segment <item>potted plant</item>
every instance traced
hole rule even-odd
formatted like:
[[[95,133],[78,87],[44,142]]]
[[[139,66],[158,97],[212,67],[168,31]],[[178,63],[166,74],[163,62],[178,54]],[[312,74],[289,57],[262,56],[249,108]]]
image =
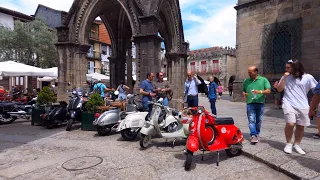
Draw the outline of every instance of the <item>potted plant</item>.
[[[47,87],[43,87],[43,88],[38,94],[36,107],[35,105],[32,109],[32,113],[31,117],[32,117],[31,121],[31,125],[34,125],[35,123],[44,125],[43,124],[43,116],[46,112],[50,110],[51,104],[55,102],[56,100],[56,98],[53,91],[48,87],[46,86]]]
[[[94,93],[89,99],[85,106],[86,111],[82,113],[82,117],[81,128],[83,130],[95,130],[93,124],[92,126],[94,119],[95,121],[95,116],[94,116],[97,111],[97,107],[99,106],[103,106],[105,103],[104,101],[98,93]]]

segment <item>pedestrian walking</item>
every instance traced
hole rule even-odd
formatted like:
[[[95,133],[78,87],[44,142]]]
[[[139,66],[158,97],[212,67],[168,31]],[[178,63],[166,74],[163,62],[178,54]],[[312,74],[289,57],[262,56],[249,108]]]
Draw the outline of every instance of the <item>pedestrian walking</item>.
[[[168,81],[164,81],[164,73],[162,72],[158,72],[157,75],[157,80],[154,86],[154,92],[156,92],[156,94],[157,100],[161,98],[163,98],[163,102],[162,102],[164,106],[168,106],[169,101],[168,96],[168,94],[170,90],[169,83]]]
[[[270,94],[270,89],[271,87],[269,82],[267,78],[263,77],[258,74],[258,68],[254,66],[252,66],[248,68],[248,72],[249,78],[245,79],[243,83],[242,89],[242,93],[245,99],[246,99],[247,107],[247,113],[249,124],[250,133],[251,139],[251,143],[253,144],[258,143],[260,138],[259,136],[264,113],[264,109],[265,97],[266,94]]]
[[[283,151],[291,155],[293,147],[297,153],[301,154],[305,154],[305,152],[300,146],[300,144],[304,134],[304,128],[310,125],[310,119],[308,115],[309,111],[309,107],[307,93],[312,89],[316,87],[317,82],[312,75],[305,73],[304,68],[301,62],[296,60],[289,60],[286,65],[286,71],[278,84],[277,89],[280,92],[284,91],[283,102],[282,106],[286,123],[285,130],[286,141],[286,145]],[[293,145],[292,143],[292,139],[294,127],[295,127],[295,137]]]
[[[320,103],[320,81],[319,81],[315,88],[313,92],[314,94],[312,98],[312,100],[310,104],[309,117],[315,117],[317,120],[317,126],[318,132],[313,135],[313,138],[318,139],[320,139]],[[316,115],[316,110],[317,106],[318,108],[317,114]]]
[[[228,86],[229,95],[232,96],[233,90],[233,83],[230,82]]]
[[[208,97],[211,107],[212,114],[217,115],[216,109],[216,105],[215,102],[216,104],[217,94],[217,90],[218,86],[217,85],[214,81],[214,79],[215,78],[211,77],[209,79],[210,84],[209,82],[208,89]]]
[[[142,102],[144,109],[148,111],[148,115],[146,116],[150,117],[152,112],[152,108],[153,108],[152,104],[149,103],[149,101],[152,101],[152,97],[155,97],[156,95],[157,94],[153,93],[153,86],[152,82],[154,78],[154,73],[150,73],[152,72],[148,73],[147,74],[147,79],[143,81],[142,82],[140,88],[140,93],[142,96]]]
[[[223,93],[223,86],[219,83],[218,87],[217,88],[219,97],[218,95],[218,98],[220,101]]]
[[[120,102],[125,101],[127,97],[126,92],[126,91],[130,89],[128,86],[127,87],[124,81],[121,81],[119,86],[117,87],[116,91],[117,91],[119,92],[118,99]]]
[[[191,72],[188,72],[187,75],[187,79],[184,86],[184,102],[186,102],[188,103],[188,107],[197,107],[198,105],[198,85],[202,84],[201,83],[201,82],[198,78],[196,74],[193,75],[193,77]]]

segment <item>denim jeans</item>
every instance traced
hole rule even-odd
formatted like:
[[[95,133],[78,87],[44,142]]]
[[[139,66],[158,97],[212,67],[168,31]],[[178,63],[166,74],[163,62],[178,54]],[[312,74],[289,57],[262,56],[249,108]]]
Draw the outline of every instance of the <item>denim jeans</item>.
[[[143,106],[144,110],[148,112],[147,118],[148,117],[149,118],[151,116],[153,105],[147,102],[143,102]]]
[[[188,107],[198,107],[198,96],[188,96],[187,99]]]
[[[210,99],[211,108],[212,114],[217,115],[216,108],[216,104],[215,106],[216,100],[217,99],[212,98],[214,99]]]
[[[250,136],[257,135],[261,134],[260,133],[260,130],[264,113],[264,104],[260,103],[250,103],[252,104],[247,104],[247,113],[249,125],[250,132]]]
[[[165,106],[168,106],[169,101],[168,98],[163,98],[163,102],[161,103]],[[155,99],[158,101],[160,98]]]

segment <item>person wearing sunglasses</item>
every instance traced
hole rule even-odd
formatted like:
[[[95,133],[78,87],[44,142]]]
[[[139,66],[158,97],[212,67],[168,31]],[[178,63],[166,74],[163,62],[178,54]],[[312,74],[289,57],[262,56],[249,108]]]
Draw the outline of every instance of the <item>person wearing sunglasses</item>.
[[[157,101],[159,98],[163,98],[163,102],[161,103],[165,106],[168,106],[169,101],[168,98],[168,93],[170,90],[169,86],[169,82],[168,81],[164,81],[164,73],[162,72],[158,72],[157,75],[157,79],[159,79],[155,82],[154,87],[154,92],[156,92]]]
[[[312,75],[305,73],[304,68],[301,62],[297,60],[289,60],[286,64],[286,71],[282,77],[276,89],[280,92],[284,91],[282,108],[284,113],[284,118],[286,122],[285,130],[286,144],[284,152],[291,155],[293,149],[300,154],[306,154],[304,150],[300,146],[304,133],[304,128],[310,125],[309,110],[309,106],[308,99],[307,95],[310,90],[316,87],[317,82]],[[295,126],[295,134],[294,141],[292,144],[292,138],[294,130]]]
[[[185,101],[188,105],[188,107],[198,107],[198,85],[202,84],[201,83],[201,82],[198,78],[196,74],[195,73],[192,77],[192,72],[188,72],[187,75],[187,79],[184,86],[184,103]]]

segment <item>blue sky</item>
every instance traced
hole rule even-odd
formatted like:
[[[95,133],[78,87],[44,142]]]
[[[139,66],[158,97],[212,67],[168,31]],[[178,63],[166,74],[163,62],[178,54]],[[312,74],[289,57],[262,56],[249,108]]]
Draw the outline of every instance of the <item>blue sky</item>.
[[[235,47],[236,39],[236,11],[233,7],[237,4],[237,0],[179,0],[182,14],[183,25],[184,27],[185,40],[190,43],[190,48],[193,49],[203,48],[215,46],[226,46]],[[73,0],[1,0],[0,6],[21,12],[29,15],[34,14],[38,4],[41,4],[60,10],[68,11],[72,4]]]

